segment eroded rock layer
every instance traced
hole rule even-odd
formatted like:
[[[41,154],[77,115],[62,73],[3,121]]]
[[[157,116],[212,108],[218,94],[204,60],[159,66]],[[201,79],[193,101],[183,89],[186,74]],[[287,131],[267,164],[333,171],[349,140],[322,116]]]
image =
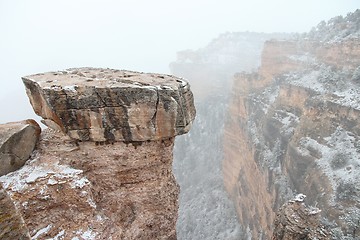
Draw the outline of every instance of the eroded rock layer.
[[[71,137],[83,141],[140,141],[165,139],[188,132],[195,115],[195,109],[193,103],[193,96],[188,83],[182,79],[170,75],[150,74],[128,71],[124,71],[109,69],[85,68],[78,68],[64,71],[44,73],[23,77],[23,81],[32,105],[36,113],[44,118],[44,123],[52,128],[59,129],[66,133]]]
[[[229,108],[229,113],[225,126],[223,171],[225,186],[236,204],[239,220],[244,227],[248,228],[251,239],[271,239],[275,212],[295,193],[302,192],[308,196],[308,204],[322,208],[322,219],[331,230],[334,239],[359,239],[360,179],[360,121],[360,60],[359,21],[360,11],[358,10],[339,23],[329,22],[329,29],[340,24],[341,29],[354,25],[358,32],[346,37],[337,37],[327,42],[321,42],[314,39],[305,38],[289,41],[270,41],[265,44],[262,59],[262,64],[258,72],[251,74],[242,73],[235,76],[232,99]]]
[[[32,154],[31,159],[19,170],[0,177],[0,181],[16,206],[28,229],[32,239],[176,239],[176,225],[179,189],[172,172],[172,153],[175,136],[188,132],[195,115],[195,111],[192,94],[187,82],[172,76],[103,69],[83,68],[59,72],[39,74],[23,78],[28,95],[36,113],[44,118],[44,123],[51,128],[43,130],[36,150]]]
[[[1,182],[21,213],[33,239],[47,239],[51,238],[66,239],[72,239],[76,237],[80,239],[176,239],[175,227],[177,216],[179,188],[172,174],[172,161],[173,139],[144,142],[135,146],[121,142],[106,145],[93,142],[84,142],[77,144],[61,133],[46,129],[43,133],[37,150],[27,164],[19,170],[11,173],[0,178]]]

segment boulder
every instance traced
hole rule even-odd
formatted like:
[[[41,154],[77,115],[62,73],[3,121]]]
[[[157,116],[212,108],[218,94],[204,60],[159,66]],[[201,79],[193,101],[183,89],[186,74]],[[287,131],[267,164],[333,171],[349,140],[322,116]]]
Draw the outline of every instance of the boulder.
[[[193,101],[193,96],[188,83],[180,78],[169,75],[159,74],[149,74],[130,71],[95,68],[76,68],[63,71],[37,74],[22,78],[30,101],[36,113],[44,119],[44,123],[52,128],[61,130],[74,139],[82,141],[110,142],[117,141],[130,142],[167,139],[188,132],[195,117],[195,109]]]
[[[40,135],[41,129],[39,125],[33,120],[24,120],[26,121],[8,123],[0,125],[0,176],[4,175],[8,173],[16,170],[23,166],[30,156],[35,147]]]

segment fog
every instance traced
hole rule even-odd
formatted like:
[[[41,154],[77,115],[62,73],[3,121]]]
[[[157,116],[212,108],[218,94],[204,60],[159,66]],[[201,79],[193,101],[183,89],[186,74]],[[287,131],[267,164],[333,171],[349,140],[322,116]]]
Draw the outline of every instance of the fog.
[[[245,239],[246,229],[238,224],[234,205],[228,198],[223,185],[221,162],[223,158],[223,129],[228,107],[232,77],[235,72],[254,70],[260,63],[260,58],[263,42],[275,36],[288,38],[290,34],[222,34],[232,32],[284,33],[307,32],[321,21],[356,10],[360,5],[358,0],[306,0],[300,1],[278,0],[271,1],[261,0],[246,1],[242,0],[227,0],[219,1],[211,0],[183,1],[155,0],[151,1],[139,0],[98,0],[64,0],[60,1],[40,0],[0,0],[0,85],[0,123],[31,118],[39,119],[32,111],[21,80],[22,76],[41,72],[60,70],[75,67],[98,67],[124,69],[147,72],[172,73],[183,75],[196,80],[192,86],[194,92],[197,111],[197,117],[190,133],[177,138],[174,153],[174,173],[181,187],[179,215],[177,229],[179,239]],[[182,61],[176,61],[176,53],[186,49],[201,50],[196,52],[200,59],[211,58],[206,66],[193,61],[193,66],[184,66]],[[232,47],[223,43],[229,37],[235,39]],[[220,53],[223,66],[214,60]],[[210,91],[209,85],[215,86],[216,91]],[[208,45],[213,38],[217,38],[212,44]],[[208,91],[204,90],[204,86],[209,87]],[[172,62],[172,71],[168,66]]]
[[[267,1],[263,0],[243,1],[230,0],[216,1],[212,0],[182,1],[155,0],[151,1],[139,0],[135,1],[125,0],[120,1],[110,0],[95,1],[83,0],[64,0],[60,1],[38,0],[27,1],[23,0],[0,0],[0,70],[0,109],[0,123],[35,117],[28,101],[20,77],[29,74],[82,66],[105,67],[140,71],[169,73],[169,63],[176,59],[176,52],[180,50],[202,48],[212,39],[224,32],[231,31],[280,32],[305,32],[322,20],[355,10],[359,5],[358,0],[342,0],[337,1],[319,0],[293,1],[283,0]]]

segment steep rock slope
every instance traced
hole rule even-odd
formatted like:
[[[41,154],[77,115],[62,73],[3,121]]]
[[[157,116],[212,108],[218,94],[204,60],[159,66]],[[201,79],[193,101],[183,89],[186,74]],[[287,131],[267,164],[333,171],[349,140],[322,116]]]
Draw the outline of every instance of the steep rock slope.
[[[341,30],[349,30],[352,34],[333,36],[334,18],[322,26],[321,30],[315,29],[309,34],[292,41],[266,41],[262,55],[262,62],[258,72],[251,74],[239,73],[235,77],[231,102],[225,128],[223,169],[225,186],[236,206],[240,223],[249,230],[249,236],[253,239],[269,239],[272,233],[275,213],[284,202],[292,197],[294,193],[300,192],[307,195],[309,205],[315,205],[322,210],[323,221],[331,228],[334,239],[359,239],[359,206],[360,142],[360,95],[359,80],[360,62],[359,19],[360,11],[358,10],[342,19]],[[319,39],[315,35],[323,36],[330,31],[332,36]]]
[[[271,240],[294,240],[305,239],[328,240],[332,238],[326,228],[321,224],[320,219],[320,212],[322,211],[315,207],[309,206],[303,203],[306,196],[302,194],[297,194],[294,199],[290,200],[282,206],[279,210],[274,223],[274,232]]]
[[[177,224],[178,239],[243,239],[241,226],[237,222],[235,210],[224,189],[221,168],[221,162],[223,158],[223,147],[222,140],[224,128],[224,120],[228,106],[232,76],[237,70],[249,71],[258,67],[260,63],[260,57],[263,44],[266,40],[278,37],[290,37],[284,34],[241,33],[225,33],[212,41],[204,48],[194,51],[190,50],[179,52],[177,61],[170,64],[173,73],[187,78],[191,84],[192,89],[194,93],[197,112],[197,117],[189,134],[176,139],[174,153],[174,173],[181,187],[180,196],[179,218]]]

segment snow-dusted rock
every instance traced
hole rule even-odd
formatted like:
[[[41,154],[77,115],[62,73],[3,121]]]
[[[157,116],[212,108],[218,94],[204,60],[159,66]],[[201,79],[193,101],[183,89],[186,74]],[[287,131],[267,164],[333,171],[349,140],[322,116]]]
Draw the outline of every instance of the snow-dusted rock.
[[[37,148],[30,159],[21,169],[0,177],[0,182],[15,204],[22,216],[32,239],[176,239],[176,228],[179,187],[172,173],[172,153],[175,136],[188,131],[195,116],[192,93],[187,82],[172,76],[103,69],[81,68],[61,72],[40,74],[23,78],[31,102],[37,114],[43,117],[46,125],[50,127],[42,132]]]
[[[68,134],[71,138],[83,141],[125,141],[129,142],[136,141],[158,140],[170,138],[188,132],[195,117],[195,111],[192,92],[189,85],[185,80],[170,75],[150,74],[128,71],[108,69],[90,68],[77,68],[64,71],[44,73],[23,77],[29,99],[36,113],[44,118],[44,123],[52,128],[59,129]]]
[[[21,215],[18,210],[15,206],[11,199],[3,188],[0,183],[0,239],[16,239],[29,240],[30,236],[27,228]]]
[[[320,217],[319,213],[322,212],[317,208],[308,206],[303,203],[305,196],[304,194],[297,194],[294,199],[289,201],[280,208],[277,214],[274,225],[274,231],[273,235],[272,240],[290,240],[307,239],[328,240],[332,239],[331,235],[330,235],[328,230],[321,224]]]
[[[0,125],[0,176],[16,170],[23,166],[26,161],[30,156],[38,140],[40,135],[41,129],[37,123],[33,120],[24,120],[26,121],[8,123]]]

